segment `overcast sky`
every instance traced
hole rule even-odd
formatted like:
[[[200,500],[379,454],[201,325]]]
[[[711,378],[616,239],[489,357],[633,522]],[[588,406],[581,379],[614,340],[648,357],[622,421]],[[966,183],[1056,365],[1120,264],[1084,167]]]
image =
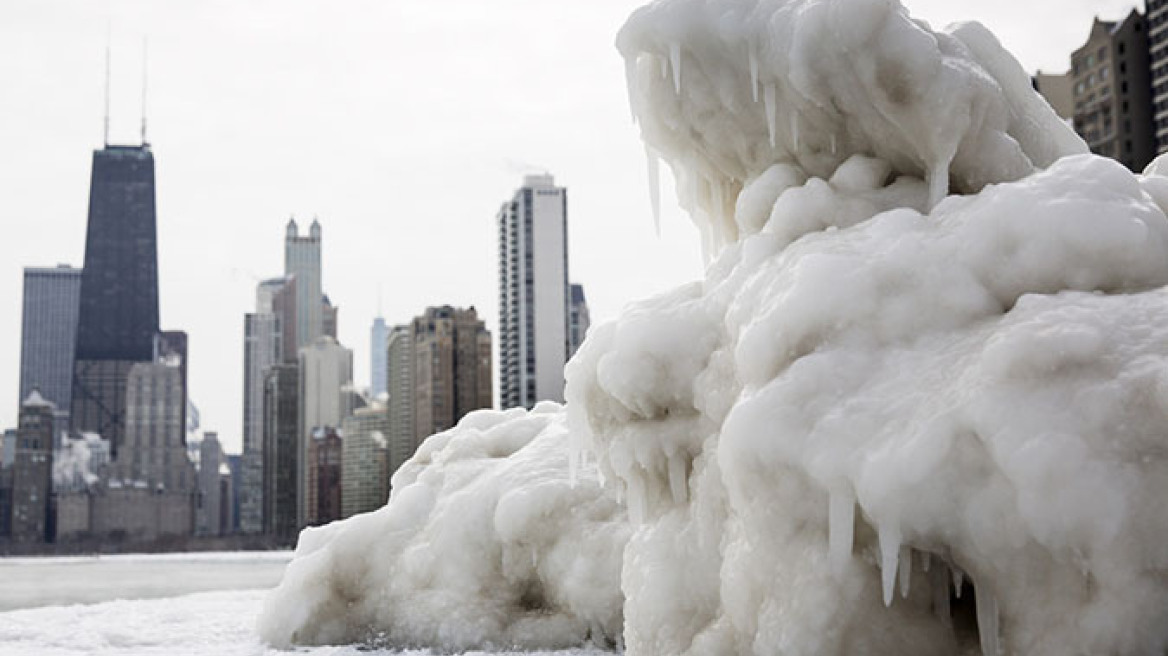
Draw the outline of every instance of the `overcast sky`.
[[[628,114],[622,64],[612,44],[617,30],[638,0],[394,0],[349,2],[216,0],[195,2],[60,0],[3,0],[0,7],[0,341],[0,428],[17,424],[22,267],[83,263],[91,151],[101,146],[106,33],[113,33],[112,142],[138,143],[142,38],[149,36],[149,136],[156,158],[162,327],[190,333],[190,392],[208,430],[217,430],[228,451],[240,445],[243,314],[253,309],[255,282],[282,273],[284,225],[293,214],[306,226],[315,215],[324,227],[324,289],[340,308],[340,341],[355,350],[357,384],[369,382],[369,326],[380,305],[388,323],[403,323],[431,304],[475,305],[493,332],[497,323],[496,211],[530,171],[547,170],[569,189],[570,277],[585,286],[594,321],[614,318],[625,303],[697,278],[702,268],[696,232],[676,208],[670,183],[665,181],[661,236],[656,236],[650,217],[642,146]],[[909,9],[935,26],[973,19],[987,24],[1028,70],[1065,71],[1069,52],[1084,42],[1093,16],[1119,18],[1135,5],[1113,0],[910,0]]]

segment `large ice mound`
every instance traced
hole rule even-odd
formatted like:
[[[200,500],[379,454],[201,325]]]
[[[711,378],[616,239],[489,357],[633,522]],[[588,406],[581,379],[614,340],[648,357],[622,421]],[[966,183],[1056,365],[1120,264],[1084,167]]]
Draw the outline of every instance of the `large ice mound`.
[[[591,641],[623,643],[628,654],[1160,654],[1168,647],[1168,320],[1168,180],[1157,163],[1142,177],[1091,154],[1030,88],[1023,70],[982,27],[967,23],[940,34],[909,18],[895,0],[666,0],[636,11],[617,39],[628,66],[631,104],[649,150],[651,178],[660,156],[673,168],[682,200],[702,229],[711,261],[705,279],[630,306],[619,320],[595,328],[567,370],[567,407],[473,415],[452,431],[432,438],[395,479],[395,494],[384,510],[303,534],[296,561],[265,611],[260,631],[276,644],[381,639],[405,645],[542,648]]]

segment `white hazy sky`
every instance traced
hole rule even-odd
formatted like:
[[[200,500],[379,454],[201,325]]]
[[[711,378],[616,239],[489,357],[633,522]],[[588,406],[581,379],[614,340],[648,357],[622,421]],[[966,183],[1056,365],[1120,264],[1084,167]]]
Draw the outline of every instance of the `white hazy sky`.
[[[0,385],[0,428],[17,424],[22,267],[83,262],[91,151],[101,146],[105,43],[108,24],[114,48],[112,142],[138,142],[142,42],[149,36],[149,135],[156,157],[162,326],[190,333],[190,392],[208,430],[217,430],[229,451],[240,449],[243,314],[253,308],[255,282],[282,272],[284,224],[293,213],[305,225],[317,215],[324,230],[324,289],[340,308],[340,341],[355,350],[356,383],[369,384],[369,327],[380,303],[387,322],[404,322],[431,304],[475,305],[493,332],[497,321],[495,213],[529,171],[547,169],[569,190],[570,276],[585,286],[594,320],[612,319],[626,303],[696,278],[702,269],[696,232],[672,202],[672,188],[665,181],[661,236],[656,236],[650,217],[642,146],[628,114],[622,64],[612,44],[617,30],[639,0],[532,0],[178,1],[4,0],[0,4]],[[1065,71],[1069,52],[1085,40],[1092,17],[1119,18],[1135,5],[1115,0],[908,0],[910,11],[936,26],[975,19],[990,27],[1028,70]]]

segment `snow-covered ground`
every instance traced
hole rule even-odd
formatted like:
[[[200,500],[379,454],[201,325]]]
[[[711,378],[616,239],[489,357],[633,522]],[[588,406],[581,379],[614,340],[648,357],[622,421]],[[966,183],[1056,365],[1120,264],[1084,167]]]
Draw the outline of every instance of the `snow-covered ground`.
[[[256,619],[269,588],[276,584],[291,555],[287,552],[241,553],[139,555],[65,558],[0,558],[0,656],[119,656],[182,655],[253,656],[285,653],[265,646],[255,631]],[[429,654],[423,651],[383,651],[360,646],[300,648],[294,653],[324,656],[376,656],[380,654]],[[574,651],[574,656],[596,656],[602,652]]]

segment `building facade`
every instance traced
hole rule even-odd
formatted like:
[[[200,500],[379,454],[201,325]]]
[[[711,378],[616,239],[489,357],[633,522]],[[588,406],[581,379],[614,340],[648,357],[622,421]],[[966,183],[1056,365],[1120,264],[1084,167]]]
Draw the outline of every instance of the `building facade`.
[[[343,440],[336,427],[319,428],[311,438],[308,454],[308,483],[310,487],[309,502],[313,505],[308,514],[308,525],[322,525],[343,518],[343,504]]]
[[[222,502],[220,480],[220,469],[223,459],[223,453],[216,432],[205,432],[200,447],[200,457],[198,473],[198,500],[196,504],[196,513],[195,534],[202,536],[215,536],[220,534],[221,524]]]
[[[391,478],[393,473],[407,460],[412,456],[418,444],[416,434],[414,415],[414,356],[412,330],[410,325],[396,325],[390,331],[387,340],[387,373],[389,423],[388,444],[388,474]]]
[[[503,409],[519,406],[531,408],[540,400],[563,401],[563,368],[569,352],[568,321],[568,276],[567,193],[565,188],[555,186],[552,175],[534,175],[525,177],[523,186],[501,208],[497,216],[499,235],[500,314],[499,327],[499,374],[500,404]]]
[[[569,329],[569,359],[574,355],[584,340],[591,323],[589,310],[582,284],[572,284],[570,288]]]
[[[345,418],[342,425],[342,516],[346,517],[375,510],[384,505],[388,496],[388,451],[389,415],[387,407],[376,402],[370,406],[356,410],[351,416]]]
[[[21,404],[16,449],[12,472],[11,512],[9,522],[10,538],[14,543],[23,544],[44,543],[50,539],[50,498],[52,491],[53,457],[55,433],[54,425],[55,407],[34,390]]]
[[[387,359],[387,344],[389,329],[383,317],[378,316],[371,325],[370,338],[371,355],[370,364],[371,377],[370,394],[374,399],[378,399],[388,392],[387,383],[388,370]]]
[[[1168,151],[1168,0],[1146,0],[1147,35],[1149,48],[1149,62],[1152,88],[1151,93],[1153,120],[1157,155]]]
[[[310,478],[315,475],[309,463],[316,436],[323,431],[339,429],[342,421],[352,411],[352,351],[342,346],[331,337],[323,336],[307,347],[300,350],[299,371],[299,429],[301,470],[299,479],[301,483],[298,506],[299,526],[319,524],[317,490]]]
[[[491,337],[473,307],[464,309],[443,306],[429,308],[412,322],[413,352],[413,396],[415,437],[414,448],[430,435],[452,428],[468,411],[492,407],[491,370]]]
[[[283,542],[289,544],[294,541],[299,527],[297,507],[300,469],[299,420],[299,365],[284,363],[269,368],[265,377],[264,404],[263,484],[264,532],[275,536]]]
[[[1071,68],[1074,102],[1074,129],[1087,143],[1093,153],[1116,159],[1133,171],[1140,172],[1155,157],[1156,143],[1152,112],[1152,82],[1149,58],[1147,20],[1137,11],[1133,9],[1123,21],[1109,22],[1096,19],[1092,26],[1087,42],[1072,54]]]
[[[71,403],[73,373],[82,271],[62,264],[54,268],[25,268],[23,284],[21,357],[20,364],[20,400],[26,399],[34,389],[55,406],[58,413],[55,424],[59,431],[68,429],[68,414]]]

